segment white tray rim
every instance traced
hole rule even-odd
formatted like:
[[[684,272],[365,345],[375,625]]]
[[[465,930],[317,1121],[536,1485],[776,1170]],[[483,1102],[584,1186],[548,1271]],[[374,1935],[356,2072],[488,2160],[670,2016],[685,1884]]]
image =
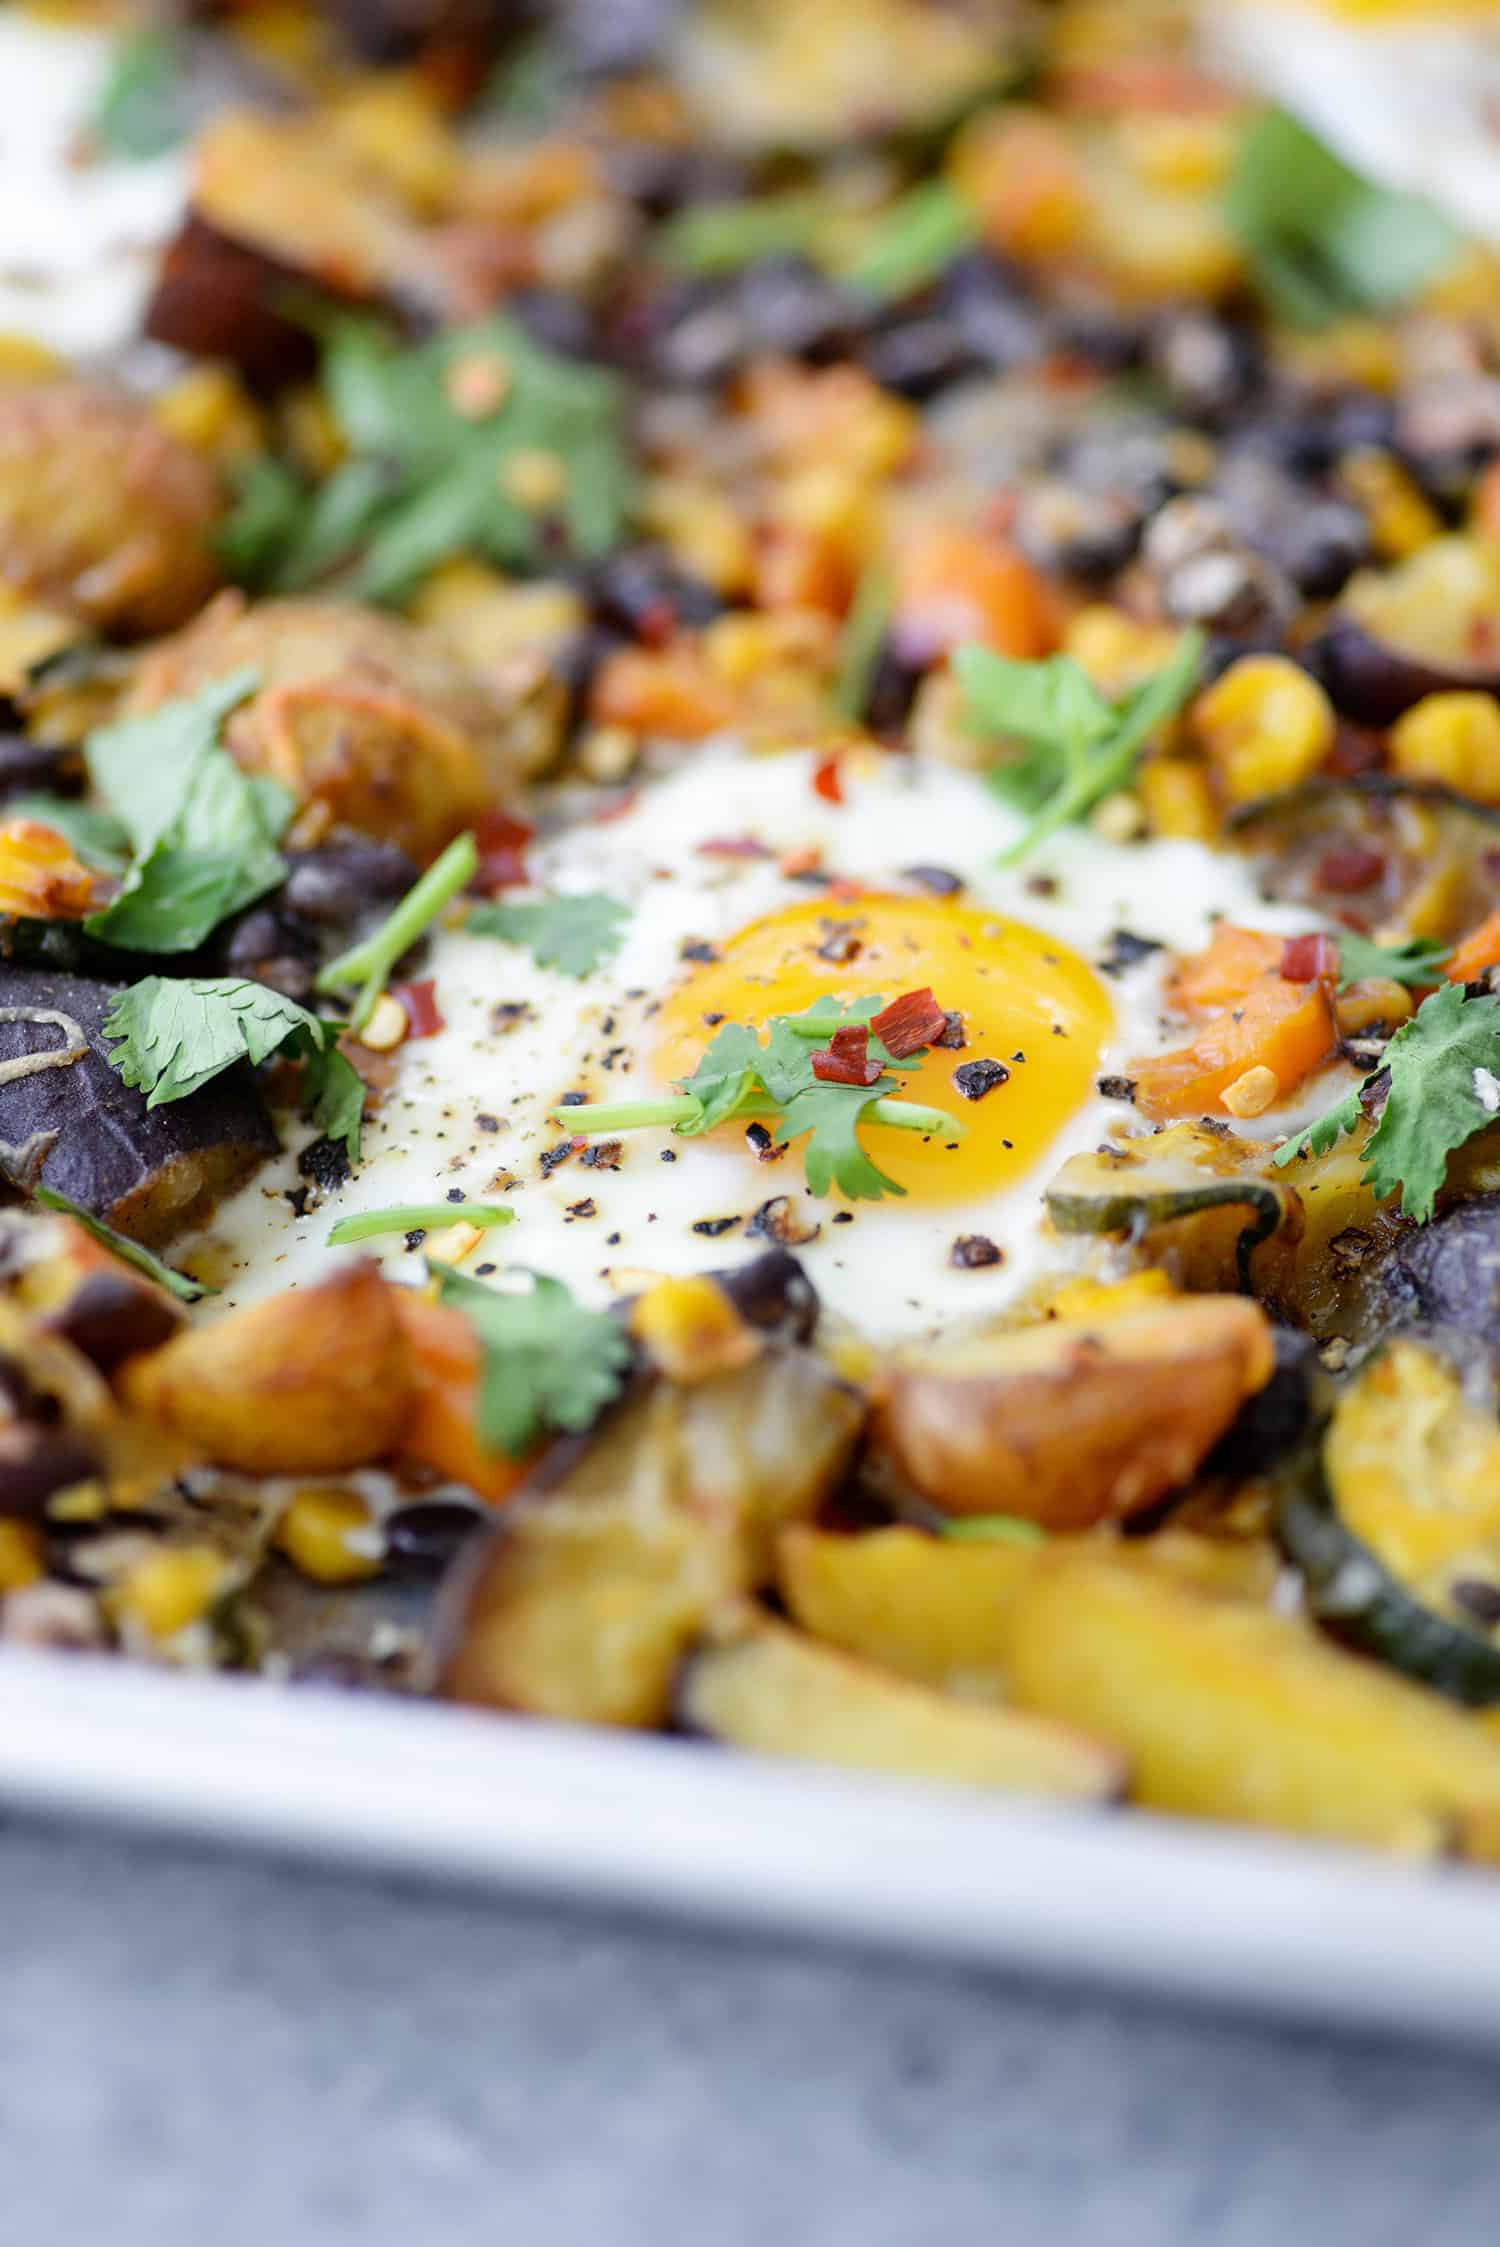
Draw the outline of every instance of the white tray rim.
[[[1500,1895],[1484,1876],[1133,1814],[1067,1810],[733,1755],[678,1741],[598,1733],[461,1710],[221,1677],[188,1677],[95,1658],[0,1650],[0,1800],[32,1813],[117,1822],[183,1837],[577,1903],[608,1905],[1080,1981],[1103,1980],[1160,1998],[1209,2001],[1330,2023],[1500,2042]]]

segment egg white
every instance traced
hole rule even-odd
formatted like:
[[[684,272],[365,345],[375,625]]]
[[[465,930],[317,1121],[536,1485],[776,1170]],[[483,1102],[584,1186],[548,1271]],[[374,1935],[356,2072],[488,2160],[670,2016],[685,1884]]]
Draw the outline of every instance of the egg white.
[[[767,1166],[742,1151],[653,1129],[627,1134],[618,1171],[590,1168],[575,1154],[544,1176],[541,1159],[568,1136],[547,1114],[570,1088],[612,1101],[662,1096],[648,1065],[654,1004],[685,974],[684,944],[722,941],[767,912],[806,901],[809,889],[779,872],[776,860],[704,856],[704,839],[751,834],[777,854],[818,847],[831,868],[875,887],[906,888],[902,868],[939,863],[965,878],[968,902],[1028,922],[1096,961],[1118,927],[1178,949],[1203,943],[1217,914],[1291,930],[1307,917],[1264,905],[1243,865],[1185,841],[1114,846],[1078,829],[1057,837],[1020,871],[1001,871],[995,860],[1016,831],[1014,816],[971,774],[877,754],[846,760],[843,805],[827,805],[812,790],[815,754],[744,755],[726,743],[708,748],[646,788],[623,818],[573,825],[532,853],[537,880],[556,891],[605,890],[632,908],[620,953],[582,982],[536,967],[524,949],[464,933],[438,933],[428,963],[447,1028],[400,1050],[396,1086],[366,1130],[366,1156],[348,1184],[300,1218],[286,1198],[301,1182],[292,1156],[260,1175],[217,1215],[206,1254],[229,1305],[326,1272],[331,1222],[353,1212],[457,1196],[507,1202],[515,1224],[487,1234],[465,1268],[520,1263],[556,1274],[587,1300],[605,1301],[654,1274],[722,1267],[756,1252],[744,1226],[762,1200],[785,1192],[818,1237],[798,1250],[827,1306],[876,1340],[918,1335],[1003,1308],[1063,1254],[1042,1227],[1041,1190],[1062,1160],[1132,1122],[1128,1108],[1098,1096],[1085,1101],[1017,1185],[940,1208],[894,1199],[851,1205],[807,1195],[798,1150]],[[1154,955],[1108,984],[1116,1019],[1099,1072],[1170,1041],[1160,1018],[1161,962]],[[984,1233],[1005,1251],[1000,1265],[963,1271],[948,1262],[956,1234]],[[422,1278],[422,1255],[399,1236],[369,1244],[395,1277]],[[524,1019],[497,1029],[497,1008],[524,1004]],[[881,1133],[866,1127],[877,1160]]]

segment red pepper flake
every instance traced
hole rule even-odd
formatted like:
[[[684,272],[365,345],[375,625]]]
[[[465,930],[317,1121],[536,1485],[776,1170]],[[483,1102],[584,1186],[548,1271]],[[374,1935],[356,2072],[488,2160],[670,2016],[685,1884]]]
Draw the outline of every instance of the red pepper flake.
[[[1332,778],[1352,778],[1379,768],[1385,759],[1380,735],[1369,730],[1356,727],[1346,721],[1341,720],[1333,747],[1325,761],[1324,770]]]
[[[409,1039],[420,1039],[435,1035],[447,1026],[436,1000],[434,978],[425,978],[393,988],[393,995],[407,1014]]]
[[[772,855],[770,848],[756,837],[748,835],[733,837],[711,837],[699,842],[695,848],[700,855],[739,860],[764,860]]]
[[[1293,982],[1310,982],[1335,977],[1339,968],[1337,940],[1323,933],[1312,933],[1289,938],[1284,941],[1280,966],[1281,979]]]
[[[816,1051],[811,1056],[812,1073],[820,1082],[863,1087],[874,1084],[882,1075],[882,1063],[868,1054],[869,1030],[864,1024],[837,1029],[831,1034],[829,1048]]]
[[[812,778],[813,792],[823,800],[834,805],[842,805],[845,800],[840,771],[840,759],[836,754],[825,758],[816,766]]]
[[[883,1043],[892,1058],[901,1059],[940,1041],[947,1029],[947,1012],[937,1003],[931,987],[922,987],[899,996],[872,1019],[870,1026],[871,1033]]]
[[[865,894],[865,885],[851,878],[836,875],[825,884],[825,893],[830,901],[844,903],[852,902]]]
[[[1316,878],[1320,887],[1333,891],[1358,892],[1371,887],[1383,877],[1387,866],[1386,854],[1367,846],[1355,844],[1331,848],[1322,854],[1317,865]]]
[[[525,856],[526,848],[534,838],[534,828],[499,811],[484,815],[476,827],[478,865],[472,886],[484,895],[492,895],[504,888],[526,884],[529,879]]]
[[[609,824],[626,817],[633,809],[640,795],[638,787],[624,790],[612,803],[592,813],[593,824]]]

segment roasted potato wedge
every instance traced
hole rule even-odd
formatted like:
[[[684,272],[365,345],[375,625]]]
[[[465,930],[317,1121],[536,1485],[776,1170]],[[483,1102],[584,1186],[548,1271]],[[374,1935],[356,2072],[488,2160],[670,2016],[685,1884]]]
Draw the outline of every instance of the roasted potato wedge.
[[[688,1657],[675,1697],[679,1722],[688,1730],[763,1754],[1039,1795],[1105,1802],[1118,1796],[1126,1772],[1122,1757],[1080,1732],[1009,1709],[977,1706],[890,1675],[796,1631],[748,1604],[722,1618],[709,1643]]]
[[[994,1700],[1003,1696],[1001,1614],[1037,1561],[1037,1553],[1012,1544],[952,1544],[902,1525],[851,1536],[797,1524],[782,1533],[777,1550],[777,1586],[793,1619],[813,1636],[903,1676],[967,1698]]]
[[[1449,1823],[1482,1810],[1500,1835],[1500,1745],[1475,1722],[1419,1687],[1333,1646],[1305,1621],[1207,1590],[1149,1566],[1125,1551],[1071,1549],[1044,1555],[1008,1613],[1005,1656],[1010,1692],[1015,1703],[1110,1740],[1132,1765],[1132,1800],[1155,1809],[1279,1828],[1330,1840],[1399,1848],[1443,1844]]]
[[[812,1511],[846,1466],[863,1420],[863,1401],[808,1351],[773,1345],[748,1365],[683,1389],[661,1382],[626,1403],[574,1457],[551,1487],[534,1486],[514,1501],[491,1541],[455,1589],[441,1636],[447,1644],[441,1688],[453,1698],[570,1719],[628,1726],[658,1724],[669,1715],[672,1682],[680,1657],[718,1604],[769,1580],[777,1530]]]
[[[373,1462],[391,1450],[403,1431],[412,1404],[414,1383],[410,1346],[391,1291],[372,1262],[359,1260],[313,1287],[291,1291],[184,1331],[160,1350],[131,1362],[123,1378],[126,1396],[138,1410],[188,1441],[201,1455],[219,1464],[254,1473],[334,1472]]]
[[[898,1358],[886,1372],[876,1432],[902,1478],[933,1506],[952,1514],[1009,1512],[1063,1531],[1137,1512],[1185,1482],[1234,1418],[1241,1404],[1267,1382],[1275,1364],[1271,1328],[1258,1304],[1238,1296],[1189,1296],[1095,1327],[1062,1320]]]

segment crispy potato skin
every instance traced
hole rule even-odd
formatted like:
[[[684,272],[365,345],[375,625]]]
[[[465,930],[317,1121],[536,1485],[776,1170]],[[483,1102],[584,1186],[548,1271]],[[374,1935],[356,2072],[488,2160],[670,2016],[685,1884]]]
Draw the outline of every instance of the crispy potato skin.
[[[1263,1825],[1335,1840],[1395,1847],[1442,1846],[1448,1821],[1483,1812],[1490,1837],[1500,1835],[1500,1747],[1482,1724],[1388,1670],[1338,1649],[1309,1624],[1153,1569],[1133,1552],[1074,1549],[1043,1555],[1005,1618],[1005,1665],[1016,1703],[1112,1741],[1132,1764],[1132,1800],[1163,1811]]]
[[[0,574],[18,593],[68,609],[89,625],[126,637],[172,629],[195,611],[220,582],[210,538],[223,498],[216,474],[206,462],[163,430],[143,403],[96,383],[66,379],[0,389]]]
[[[130,1403],[216,1463],[252,1473],[334,1472],[370,1463],[392,1450],[403,1430],[412,1402],[414,1379],[410,1349],[393,1296],[373,1262],[360,1261],[314,1287],[292,1291],[184,1332],[154,1354],[132,1362],[123,1378]]]
[[[905,1480],[937,1509],[954,1514],[1001,1512],[1023,1516],[1054,1530],[1079,1529],[1138,1511],[1187,1480],[1246,1399],[1269,1379],[1274,1360],[1270,1326],[1258,1304],[1243,1297],[1189,1296],[1094,1329],[1065,1322],[1000,1333],[965,1347],[897,1360],[887,1372],[878,1411],[877,1435]]]
[[[583,1446],[560,1447],[563,1466],[544,1460],[531,1484],[510,1503],[493,1537],[451,1585],[440,1626],[441,1690],[452,1699],[583,1722],[646,1727],[667,1721],[678,1663],[717,1607],[771,1577],[776,1534],[785,1523],[809,1516],[847,1464],[864,1419],[862,1399],[805,1349],[771,1346],[748,1365],[683,1389],[662,1381],[624,1403]]]
[[[420,861],[428,859],[522,777],[522,759],[505,704],[458,659],[439,635],[385,612],[328,599],[289,599],[248,606],[239,595],[225,595],[182,633],[153,650],[140,666],[128,708],[143,713],[247,666],[260,673],[261,689],[230,718],[224,738],[242,767],[280,780],[304,806],[322,806],[333,820],[399,845]]]

